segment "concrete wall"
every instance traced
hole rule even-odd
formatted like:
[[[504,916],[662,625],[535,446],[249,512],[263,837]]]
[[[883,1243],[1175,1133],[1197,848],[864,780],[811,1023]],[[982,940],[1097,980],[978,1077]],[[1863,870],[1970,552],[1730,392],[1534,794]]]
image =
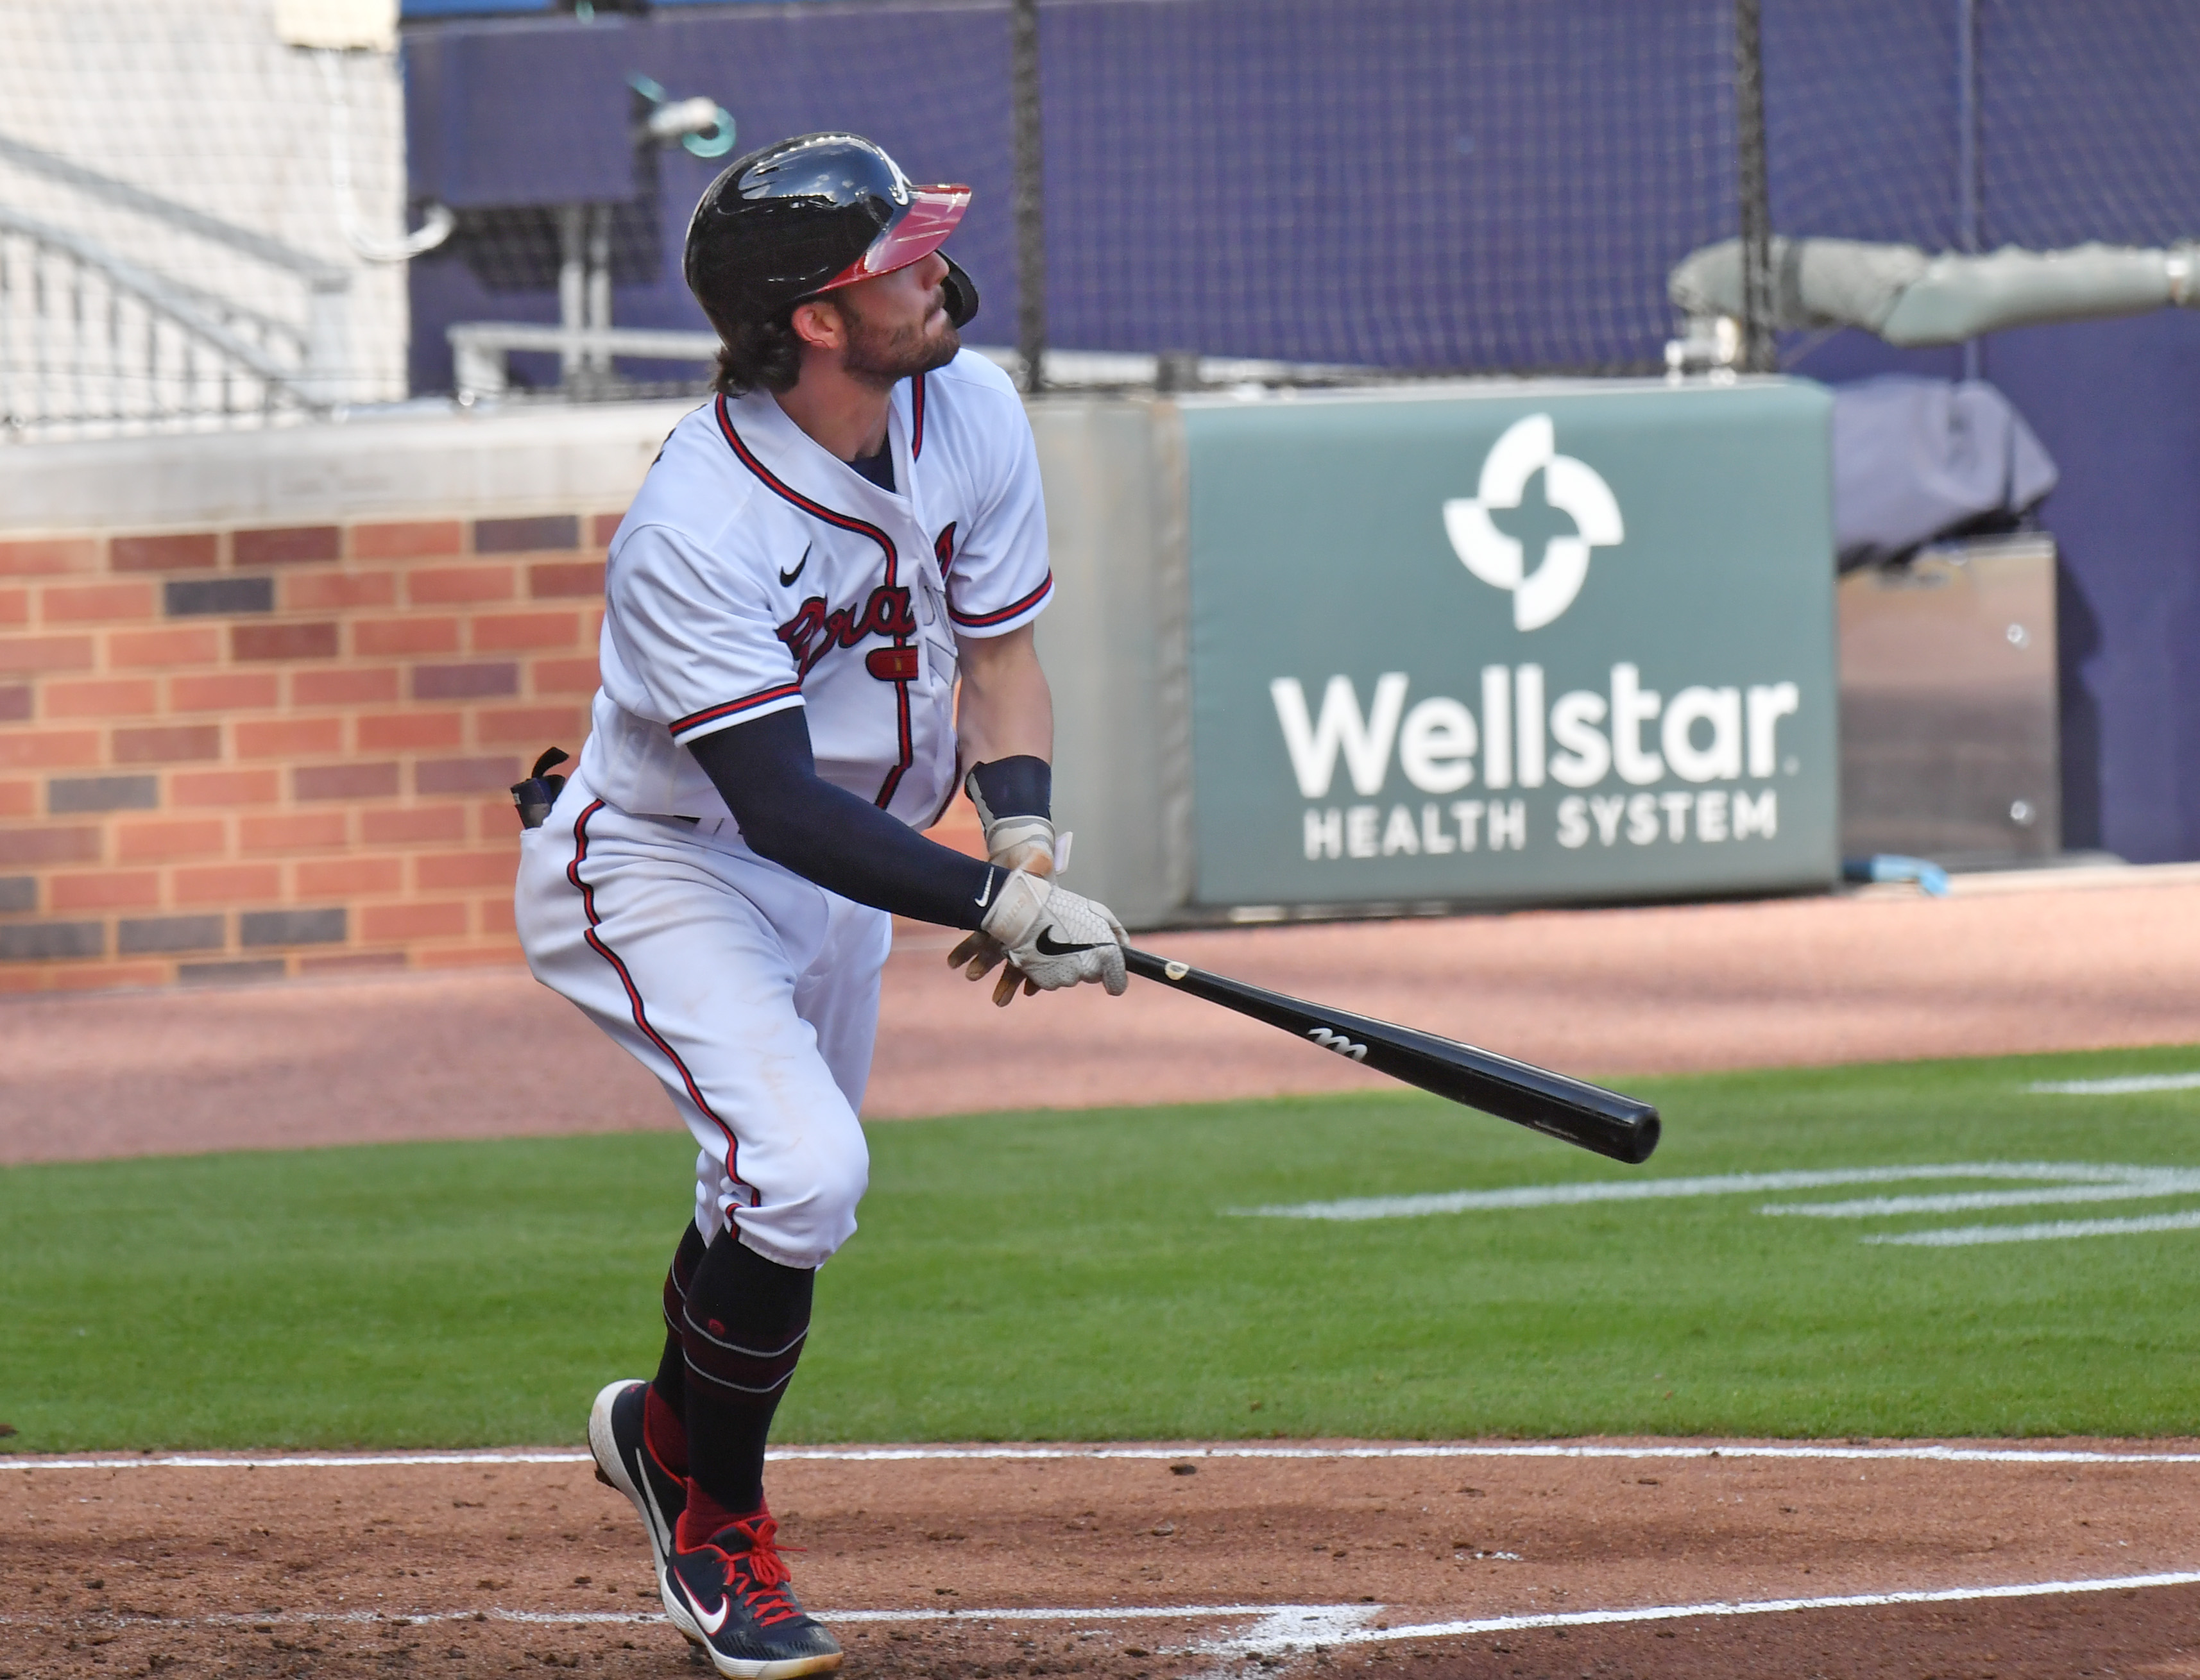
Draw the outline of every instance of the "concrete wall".
[[[1060,395],[1043,398],[1030,407],[1045,486],[1056,596],[1038,623],[1037,641],[1056,698],[1055,815],[1074,834],[1071,885],[1107,903],[1132,928],[1158,925],[1179,916],[1191,895],[1191,717],[1183,451],[1175,406],[1164,398]]]

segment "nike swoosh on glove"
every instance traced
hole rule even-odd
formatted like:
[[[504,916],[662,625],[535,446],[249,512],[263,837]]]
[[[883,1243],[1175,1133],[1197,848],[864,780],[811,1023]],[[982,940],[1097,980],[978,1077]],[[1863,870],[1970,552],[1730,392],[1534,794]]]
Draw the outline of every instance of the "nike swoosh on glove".
[[[1023,869],[1040,876],[1053,875],[1056,845],[1054,824],[1046,818],[1031,816],[990,819],[986,825],[989,861],[1006,872]],[[975,931],[957,944],[948,957],[949,967],[963,970],[969,980],[978,982],[998,966],[1002,970],[992,992],[996,1005],[1005,1008],[1019,993],[1034,996],[1040,987],[1021,975],[1012,964],[1002,968],[1009,954],[1000,942],[982,931]]]
[[[1101,983],[1111,996],[1120,996],[1128,986],[1123,951],[1128,934],[1106,906],[1021,869],[1008,876],[982,929],[1001,943],[1014,967],[1041,990],[1060,989],[1089,980]]]

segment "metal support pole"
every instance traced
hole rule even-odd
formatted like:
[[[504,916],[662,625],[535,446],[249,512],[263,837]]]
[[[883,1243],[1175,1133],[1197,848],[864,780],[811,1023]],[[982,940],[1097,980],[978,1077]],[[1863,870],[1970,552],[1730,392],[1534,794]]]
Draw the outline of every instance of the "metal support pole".
[[[577,382],[585,364],[579,336],[587,325],[587,227],[588,206],[574,203],[559,206],[556,214],[559,237],[560,266],[559,274],[559,322],[568,336],[560,352],[560,386],[570,392]]]
[[[1771,235],[1764,106],[1759,0],[1735,0],[1735,112],[1743,301],[1741,365],[1747,372],[1772,372],[1777,366],[1773,329],[1774,305],[1770,252]]]
[[[308,324],[301,389],[310,406],[320,410],[342,404],[352,396],[350,356],[351,298],[348,277],[338,276],[330,279],[317,279],[309,285],[307,296]]]
[[[1957,0],[1957,241],[1960,250],[1975,255],[1981,248],[1977,57],[1977,0]],[[1963,372],[1966,380],[1976,380],[1981,374],[1981,345],[1975,337],[1963,344]]]
[[[1046,272],[1044,217],[1044,180],[1038,0],[1011,0],[1010,12],[1013,95],[1014,196],[1019,300],[1017,342],[1023,366],[1023,389],[1031,394],[1041,389],[1046,340]]]
[[[586,325],[592,331],[601,332],[611,326],[611,243],[613,207],[608,203],[591,206],[588,246],[587,272]],[[611,359],[606,351],[593,350],[584,360],[592,377],[599,380],[608,379],[611,368]]]

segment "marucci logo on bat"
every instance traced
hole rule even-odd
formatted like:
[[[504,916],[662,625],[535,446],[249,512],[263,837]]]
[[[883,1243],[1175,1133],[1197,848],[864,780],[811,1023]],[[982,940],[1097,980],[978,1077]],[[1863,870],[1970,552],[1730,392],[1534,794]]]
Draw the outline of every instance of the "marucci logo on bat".
[[[1309,1028],[1305,1036],[1321,1047],[1356,1062],[1365,1062],[1368,1046],[1325,1027]]]

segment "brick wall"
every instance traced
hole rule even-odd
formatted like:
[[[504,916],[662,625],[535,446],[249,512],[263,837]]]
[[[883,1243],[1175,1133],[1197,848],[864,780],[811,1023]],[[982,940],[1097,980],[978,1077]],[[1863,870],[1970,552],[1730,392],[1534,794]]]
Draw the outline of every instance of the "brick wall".
[[[356,970],[518,963],[511,899],[519,829],[507,790],[545,746],[580,751],[595,682],[605,552],[618,512],[588,511],[548,515],[0,538],[0,992],[264,980]],[[974,811],[961,799],[934,837],[980,852]]]
[[[0,537],[0,991],[202,981],[518,960],[510,899],[518,829],[506,790],[544,746],[579,750],[594,682],[604,550],[618,514],[585,509],[555,515]]]

